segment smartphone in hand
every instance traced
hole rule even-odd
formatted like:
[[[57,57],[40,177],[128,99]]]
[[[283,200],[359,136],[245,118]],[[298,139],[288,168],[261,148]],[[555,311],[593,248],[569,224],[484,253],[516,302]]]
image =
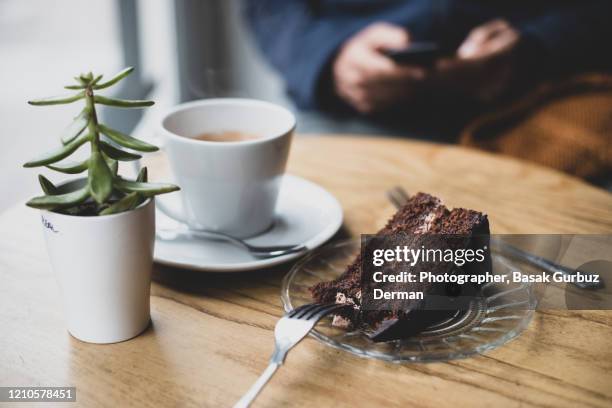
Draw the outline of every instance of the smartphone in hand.
[[[442,54],[439,45],[433,42],[416,42],[409,45],[408,47],[399,49],[387,49],[383,51],[384,54],[398,64],[425,66],[431,66]]]

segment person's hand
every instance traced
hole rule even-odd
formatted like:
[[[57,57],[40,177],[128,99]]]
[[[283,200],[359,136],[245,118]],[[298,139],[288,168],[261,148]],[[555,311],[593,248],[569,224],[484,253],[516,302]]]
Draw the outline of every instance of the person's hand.
[[[348,40],[341,49],[333,64],[332,72],[336,94],[358,111],[365,114],[382,110],[396,103],[407,100],[414,95],[415,87],[423,80],[425,73],[423,69],[416,67],[398,65],[381,52],[385,49],[403,48],[409,45],[410,41],[409,33],[404,28],[385,23],[376,23],[367,27]]]
[[[493,58],[497,56],[504,55],[511,51],[519,41],[520,34],[506,20],[493,20],[472,30],[468,36],[459,48],[457,52],[458,58],[464,60],[481,60]]]
[[[520,40],[520,33],[505,20],[494,20],[473,29],[459,48],[455,57],[439,61],[437,65],[437,77],[443,86],[456,89],[475,98],[485,101],[493,100],[505,91],[513,78],[515,69],[514,52]]]

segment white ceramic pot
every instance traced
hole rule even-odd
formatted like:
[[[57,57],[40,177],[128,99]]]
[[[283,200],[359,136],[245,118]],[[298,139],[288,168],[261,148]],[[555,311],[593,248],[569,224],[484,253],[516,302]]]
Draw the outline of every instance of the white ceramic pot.
[[[150,319],[150,288],[155,232],[155,199],[150,199],[139,207],[128,212],[104,216],[74,216],[41,210],[41,219],[50,260],[61,290],[68,330],[75,337],[85,342],[98,343],[112,343],[126,340],[138,335],[148,326]]]

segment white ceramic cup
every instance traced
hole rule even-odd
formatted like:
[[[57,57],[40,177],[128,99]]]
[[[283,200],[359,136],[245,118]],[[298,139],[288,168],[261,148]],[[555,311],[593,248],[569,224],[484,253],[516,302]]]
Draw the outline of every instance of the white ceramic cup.
[[[157,206],[168,215],[195,229],[216,231],[241,238],[253,236],[263,232],[272,224],[279,190],[285,169],[291,142],[296,123],[294,115],[285,108],[260,100],[230,98],[220,98],[195,101],[178,105],[163,116],[158,129],[158,134],[167,153],[172,171],[177,183],[181,188],[182,212],[178,213],[162,205]],[[225,142],[194,140],[196,136],[206,133],[220,133],[225,131],[242,132],[260,137],[252,140]]]

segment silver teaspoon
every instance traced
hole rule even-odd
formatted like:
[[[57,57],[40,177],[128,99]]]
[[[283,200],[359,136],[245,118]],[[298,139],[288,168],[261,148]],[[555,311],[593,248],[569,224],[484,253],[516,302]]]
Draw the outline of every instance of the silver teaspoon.
[[[196,230],[184,228],[178,229],[156,229],[156,235],[160,240],[171,241],[180,237],[197,238],[202,239],[226,241],[241,247],[245,249],[257,258],[266,258],[277,257],[289,254],[302,252],[307,250],[306,246],[302,244],[286,245],[270,245],[266,246],[249,244],[244,240],[219,232],[204,230]]]

